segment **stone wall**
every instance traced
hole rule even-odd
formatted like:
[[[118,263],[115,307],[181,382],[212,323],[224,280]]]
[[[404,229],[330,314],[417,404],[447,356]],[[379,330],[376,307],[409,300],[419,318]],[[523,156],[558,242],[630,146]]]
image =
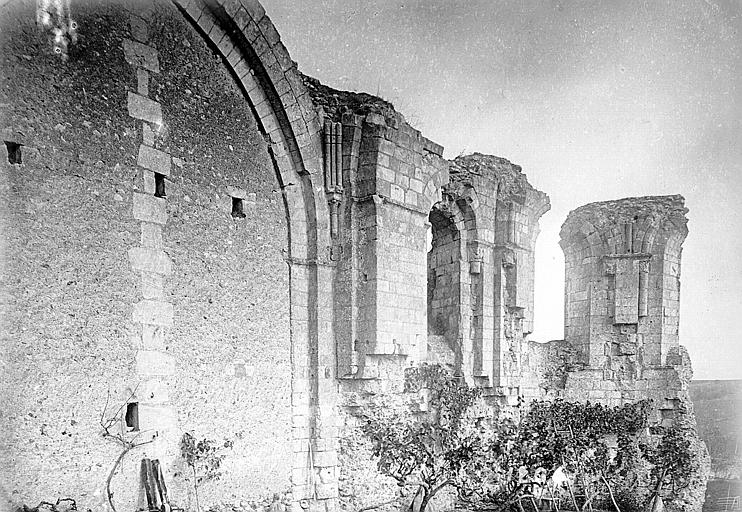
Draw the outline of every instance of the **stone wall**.
[[[428,254],[428,275],[427,279],[428,293],[427,301],[428,319],[428,336],[439,336],[452,353],[459,352],[457,359],[461,359],[459,334],[461,330],[459,323],[462,298],[462,281],[461,270],[462,256],[461,237],[451,212],[442,205],[436,205],[430,214],[431,232],[431,248]]]
[[[49,32],[37,29],[35,4],[11,1],[3,13],[3,140],[21,144],[22,165],[11,165],[3,153],[3,200],[10,220],[4,233],[3,293],[6,297],[2,397],[8,427],[0,448],[7,491],[13,501],[33,504],[63,496],[75,496],[82,507],[103,507],[106,476],[122,447],[102,437],[101,415],[109,416],[128,401],[137,404],[140,441],[157,431],[156,441],[129,452],[112,480],[115,504],[126,507],[137,499],[139,460],[146,455],[167,460],[166,477],[176,504],[193,507],[192,475],[177,453],[182,431],[215,442],[224,456],[220,479],[201,484],[201,506],[222,502],[259,501],[289,491],[292,465],[292,424],[286,208],[264,138],[258,131],[253,112],[225,66],[175,7],[165,2],[151,6],[73,1],[70,15],[77,25],[79,40],[65,49],[66,58],[54,53]],[[232,215],[234,202],[241,203],[243,215]]]
[[[103,507],[105,478],[122,447],[101,437],[100,419],[108,403],[108,415],[125,403],[136,380],[134,369],[136,327],[132,320],[133,304],[139,300],[139,275],[132,270],[126,252],[140,243],[139,222],[132,215],[131,197],[140,132],[127,111],[126,91],[136,88],[136,77],[124,57],[121,40],[129,34],[128,17],[120,6],[97,3],[75,17],[79,30],[86,33],[71,50],[67,63],[54,52],[50,34],[35,27],[36,11],[34,2],[14,2],[2,7],[2,86],[0,90],[2,109],[0,160],[3,211],[2,252],[2,372],[0,378],[0,406],[3,411],[4,434],[0,440],[0,466],[4,467],[3,486],[11,501],[33,503],[72,495],[91,508]],[[123,500],[126,488],[137,484],[134,458],[124,460],[127,477],[115,479],[113,490]],[[8,143],[19,144],[21,164],[9,164]]]
[[[646,397],[655,398],[654,423],[694,422],[687,395],[691,366],[678,341],[680,253],[687,229],[682,197],[636,198],[588,205],[571,213],[561,233],[567,271],[565,340],[536,345],[527,338],[533,328],[534,251],[539,219],[549,208],[549,198],[529,184],[520,167],[502,158],[477,153],[450,160],[386,101],[370,95],[335,90],[299,73],[262,6],[254,0],[101,3],[77,0],[48,15],[23,0],[0,1],[2,20],[2,186],[3,372],[0,399],[9,434],[0,440],[0,456],[7,473],[6,498],[17,504],[72,494],[85,507],[104,508],[106,476],[122,446],[102,436],[101,422],[126,409],[129,419],[114,422],[122,439],[148,442],[127,454],[111,482],[117,505],[135,507],[139,491],[139,462],[145,456],[163,461],[174,504],[194,508],[193,478],[178,452],[183,431],[214,442],[223,456],[220,479],[201,482],[201,505],[246,502],[268,504],[273,494],[283,495],[294,511],[366,507],[397,495],[397,487],[377,474],[368,444],[358,430],[362,408],[386,400],[424,412],[425,398],[404,392],[405,369],[425,361],[440,361],[483,391],[491,409],[514,410],[520,399],[560,397],[617,404]]]
[[[687,352],[679,345],[678,326],[681,250],[687,232],[684,199],[678,195],[633,198],[589,204],[570,213],[562,228],[561,243],[565,253],[566,276],[565,301],[565,342],[571,349],[558,363],[563,388],[558,394],[569,400],[598,402],[615,405],[648,398],[654,401],[649,424],[664,427],[682,425],[690,429],[691,448],[701,465],[690,486],[667,498],[672,508],[680,510],[700,510],[704,499],[705,482],[709,469],[708,452],[696,432],[696,423],[689,391],[692,372]],[[552,347],[532,347],[537,352],[552,351]],[[548,369],[543,363],[539,370]]]
[[[221,446],[228,442],[219,480],[206,483],[199,492],[201,501],[236,503],[250,499],[271,499],[273,494],[288,492],[292,462],[291,377],[289,317],[289,275],[285,256],[287,249],[286,209],[264,137],[258,132],[254,115],[234,81],[217,56],[175,8],[162,3],[149,20],[152,43],[164,57],[152,87],[162,103],[169,134],[161,146],[174,156],[167,199],[169,218],[162,235],[175,270],[165,286],[177,316],[169,337],[168,351],[176,355],[177,367],[170,396],[182,429],[193,432],[197,439],[209,438]]]

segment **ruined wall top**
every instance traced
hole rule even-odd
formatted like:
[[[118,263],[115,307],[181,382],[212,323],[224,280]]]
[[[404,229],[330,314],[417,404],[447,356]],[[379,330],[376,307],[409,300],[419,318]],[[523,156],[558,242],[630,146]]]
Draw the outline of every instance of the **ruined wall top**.
[[[344,111],[350,111],[358,115],[373,113],[379,114],[385,117],[390,117],[397,113],[394,106],[389,102],[379,97],[367,93],[338,90],[321,83],[318,79],[301,74],[304,83],[316,107],[322,108],[329,117],[334,119],[339,117]]]
[[[602,368],[611,379],[615,375],[633,379],[640,378],[644,367],[664,365],[678,346],[681,254],[683,242],[688,233],[686,212],[683,197],[678,195],[631,198],[588,204],[571,212],[562,227],[560,244],[565,253],[565,339],[579,351],[584,361],[594,368]]]
[[[450,180],[453,187],[470,186],[480,189],[487,186],[488,182],[492,184],[498,200],[507,202],[511,201],[521,204],[528,204],[537,210],[536,214],[537,218],[550,209],[550,203],[547,195],[533,187],[528,181],[521,167],[504,158],[478,153],[474,153],[469,155],[459,156],[452,161],[449,170]]]
[[[684,198],[680,195],[636,197],[592,203],[571,211],[562,227],[560,234],[561,239],[560,244],[566,252],[574,245],[582,246],[585,242],[596,248],[602,246],[601,253],[652,252],[653,243],[660,241],[666,242],[672,233],[677,242],[682,243],[688,232],[686,215],[688,211],[684,204]],[[628,224],[633,224],[631,240],[627,240],[626,236],[629,232],[621,227]],[[627,244],[630,250],[626,250]]]

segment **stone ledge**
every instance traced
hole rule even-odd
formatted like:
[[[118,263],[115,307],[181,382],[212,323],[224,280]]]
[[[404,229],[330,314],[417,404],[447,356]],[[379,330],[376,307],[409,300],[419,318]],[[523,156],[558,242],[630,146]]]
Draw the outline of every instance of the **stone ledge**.
[[[125,59],[129,64],[143,68],[155,73],[160,73],[158,57],[158,53],[156,49],[147,45],[128,39],[124,39],[123,44]]]
[[[147,145],[141,144],[139,147],[139,151],[137,161],[137,165],[149,170],[167,176],[170,174],[171,166],[171,158],[168,153],[155,149]]]
[[[172,272],[172,264],[170,258],[162,251],[144,247],[137,247],[129,249],[128,253],[129,259],[133,269],[145,272],[164,275],[170,275]]]
[[[145,324],[157,325],[169,327],[173,326],[174,308],[172,304],[163,301],[153,300],[142,300],[134,305],[133,317],[133,321]]]
[[[231,197],[241,199],[246,199],[248,195],[244,189],[236,187],[230,186],[226,186],[226,193]]]
[[[165,225],[167,221],[167,217],[166,204],[164,199],[140,193],[135,192],[133,196],[133,215],[135,219],[145,222],[149,222],[161,225]]]

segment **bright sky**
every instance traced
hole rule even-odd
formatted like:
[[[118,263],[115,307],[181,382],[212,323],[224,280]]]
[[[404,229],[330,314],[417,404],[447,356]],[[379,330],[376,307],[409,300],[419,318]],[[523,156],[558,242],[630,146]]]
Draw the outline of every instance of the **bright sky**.
[[[536,341],[563,338],[563,257],[558,244],[558,231],[568,212],[586,203],[629,196],[681,194],[687,199],[690,235],[684,244],[681,301],[681,341],[691,353],[697,379],[742,379],[742,338],[737,314],[742,314],[742,22],[742,0],[550,1],[492,0],[262,0],[299,69],[335,88],[371,92],[391,101],[413,126],[446,148],[445,157],[477,151],[502,156],[522,166],[531,183],[551,196],[552,210],[541,219],[542,232],[537,245],[536,298]]]

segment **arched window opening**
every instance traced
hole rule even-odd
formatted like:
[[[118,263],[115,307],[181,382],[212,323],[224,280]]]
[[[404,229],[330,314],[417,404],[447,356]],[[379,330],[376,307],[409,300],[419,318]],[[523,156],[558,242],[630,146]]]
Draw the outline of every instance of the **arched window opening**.
[[[460,349],[458,348],[460,307],[460,265],[461,243],[460,234],[453,220],[452,215],[445,205],[438,203],[433,208],[429,216],[430,226],[429,230],[428,277],[427,311],[428,315],[428,359],[432,362],[438,362],[456,369],[460,366]]]

